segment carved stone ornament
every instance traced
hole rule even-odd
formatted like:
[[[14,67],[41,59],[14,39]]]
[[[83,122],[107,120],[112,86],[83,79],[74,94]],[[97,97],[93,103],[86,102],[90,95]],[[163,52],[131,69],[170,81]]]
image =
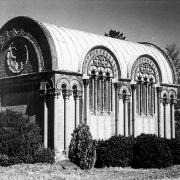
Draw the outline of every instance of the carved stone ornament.
[[[61,90],[59,89],[51,88],[49,89],[48,90],[48,94],[46,95],[51,96],[52,96],[56,98],[58,98],[61,93]]]
[[[28,48],[26,44],[23,39],[23,38],[26,39],[32,44],[36,51],[38,58],[40,70],[41,71],[45,69],[44,67],[44,63],[41,50],[37,42],[34,37],[30,34],[24,31],[23,29],[19,30],[18,30],[14,28],[11,30],[3,32],[0,36],[0,47],[1,51],[4,47],[7,47],[7,52],[5,56],[6,58],[7,67],[9,68],[10,72],[14,73],[15,74],[19,73],[23,70],[25,65],[28,60],[29,57]]]
[[[62,94],[64,99],[69,99],[70,95],[71,97],[72,91],[73,90],[62,89]]]
[[[17,30],[13,28],[12,30],[8,31],[6,31],[0,35],[0,44],[1,50],[7,43],[8,42],[13,38],[16,37],[27,37],[31,39],[32,39],[32,36],[28,33],[24,32],[24,31],[23,29],[19,30]]]
[[[142,57],[138,59],[133,66],[132,73],[133,71],[134,80],[139,81],[146,81],[156,83],[159,81],[159,73],[157,68],[155,64],[150,58],[146,57]]]
[[[96,74],[99,74],[99,72],[102,72],[103,74],[104,75],[108,73],[110,77],[117,77],[118,75],[118,69],[115,61],[111,54],[105,50],[100,48],[97,48],[89,52],[85,59],[84,64],[86,66],[88,73],[88,75],[91,75],[93,70]]]
[[[14,40],[9,46],[6,54],[6,61],[8,69],[14,74],[19,73],[23,70],[28,60],[29,55],[27,46],[19,39]]]
[[[79,90],[75,90],[74,92],[73,90],[73,95],[74,99],[81,98],[82,96],[83,91]]]

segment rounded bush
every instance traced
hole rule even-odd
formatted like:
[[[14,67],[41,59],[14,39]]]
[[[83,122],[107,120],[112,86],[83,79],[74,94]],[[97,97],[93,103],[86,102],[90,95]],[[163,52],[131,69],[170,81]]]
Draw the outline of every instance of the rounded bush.
[[[159,138],[155,135],[146,134],[142,134],[136,138],[136,143],[134,146],[134,155],[133,162],[132,166],[135,168],[162,168],[170,166],[174,163],[173,162],[171,151],[165,139],[161,138]]]
[[[42,146],[42,138],[40,134],[40,129],[36,124],[29,121],[28,117],[27,117],[20,113],[7,110],[3,112],[0,112],[0,154],[5,155],[7,156],[9,160],[7,161],[11,164],[22,163],[32,163],[39,162],[37,161],[41,158],[37,158],[37,155],[41,146]],[[49,159],[48,158],[50,154],[45,153],[48,157],[45,159]]]
[[[94,142],[88,126],[83,124],[79,124],[77,128],[73,131],[71,141],[69,147],[69,151],[68,156],[71,162],[75,163],[76,164],[82,169],[89,169],[93,167],[95,163],[96,155],[96,151]]]
[[[120,135],[118,136],[114,136],[107,140],[101,140],[97,142],[96,150],[97,158],[95,165],[95,167],[111,167],[109,166],[116,167],[126,167],[131,166],[133,158],[133,146],[135,142],[135,140],[132,136],[128,137],[120,136]]]

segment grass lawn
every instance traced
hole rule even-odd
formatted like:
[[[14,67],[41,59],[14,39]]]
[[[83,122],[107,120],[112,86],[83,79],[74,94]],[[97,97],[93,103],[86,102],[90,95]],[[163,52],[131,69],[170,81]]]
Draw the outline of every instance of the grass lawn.
[[[62,161],[64,162],[60,162],[52,164],[20,164],[7,167],[0,167],[0,180],[5,180],[3,179],[12,180],[27,180],[25,179],[32,180],[40,179],[45,180],[63,180],[67,179],[71,180],[77,179],[86,180],[110,180],[119,179],[130,180],[128,179],[134,180],[138,180],[145,179],[143,180],[156,179],[180,179],[180,165],[178,165],[163,169],[143,169],[121,168],[116,167],[104,168],[99,168],[101,169],[94,168],[90,170],[81,170],[80,168],[73,164],[68,161]]]

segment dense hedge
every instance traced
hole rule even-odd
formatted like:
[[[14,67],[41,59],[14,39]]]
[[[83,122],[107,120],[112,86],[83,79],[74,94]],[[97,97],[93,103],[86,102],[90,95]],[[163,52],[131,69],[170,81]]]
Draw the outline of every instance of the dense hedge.
[[[89,169],[93,167],[95,163],[96,153],[95,145],[90,132],[88,126],[83,124],[79,124],[77,128],[73,131],[71,141],[69,147],[69,152],[68,156],[71,162],[75,163],[76,164],[82,169]]]
[[[123,167],[130,166],[136,168],[162,168],[170,166],[174,164],[180,164],[180,140],[176,139],[169,140],[163,138],[159,138],[155,135],[149,134],[142,134],[134,138],[132,137],[114,136],[107,140],[98,140],[96,148],[97,159],[94,167],[117,166]]]
[[[171,153],[173,158],[173,164],[180,164],[180,139],[176,138],[175,139],[167,140],[165,141],[167,142],[170,149],[171,149]]]
[[[98,141],[96,149],[97,158],[96,162],[95,167],[103,167],[108,166],[106,167],[113,166],[119,166],[124,167],[131,166],[131,165],[133,158],[133,146],[135,142],[135,139],[132,137],[114,136],[107,140],[102,140]]]
[[[52,163],[54,160],[54,153],[49,149],[45,149],[42,145],[42,138],[40,134],[40,129],[35,123],[31,123],[28,118],[20,113],[7,110],[8,111],[0,112],[0,165],[9,165],[19,163],[26,163],[47,162]]]
[[[173,164],[173,158],[171,152],[171,150],[166,140],[162,138],[159,138],[155,135],[150,135],[142,134],[136,138],[136,144],[135,142],[133,153],[134,155],[132,167],[137,168],[162,168],[170,166]]]

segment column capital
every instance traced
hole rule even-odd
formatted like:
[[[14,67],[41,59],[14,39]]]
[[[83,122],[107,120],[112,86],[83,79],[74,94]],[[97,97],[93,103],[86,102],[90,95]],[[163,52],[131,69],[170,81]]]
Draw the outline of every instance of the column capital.
[[[52,96],[58,98],[61,93],[61,90],[56,88],[52,88],[48,89],[47,95]]]
[[[160,102],[164,105],[168,105],[166,104],[170,103],[170,100],[166,98],[161,98],[161,101]]]
[[[123,101],[125,102],[129,102],[130,98],[130,95],[123,95]]]
[[[177,99],[170,99],[170,104],[177,104]]]
[[[62,91],[63,99],[69,99],[70,95],[71,97],[72,91],[72,90],[67,89],[63,89]]]
[[[47,90],[39,90],[39,92],[40,96],[45,98],[46,94],[47,94]]]
[[[82,95],[83,91],[79,90],[75,90],[74,92],[73,90],[73,95],[74,99],[77,99],[82,97]]]
[[[137,88],[137,84],[131,84],[131,89],[134,90]]]
[[[89,79],[83,79],[83,83],[85,87],[86,86],[89,84]]]
[[[120,85],[119,86],[119,82],[115,82],[113,83],[116,90],[117,89],[118,89]]]
[[[157,93],[161,93],[163,89],[163,87],[156,87]]]
[[[40,82],[40,87],[39,92],[40,90],[40,95],[41,97],[45,97],[47,93],[47,86],[48,82],[44,81]]]

